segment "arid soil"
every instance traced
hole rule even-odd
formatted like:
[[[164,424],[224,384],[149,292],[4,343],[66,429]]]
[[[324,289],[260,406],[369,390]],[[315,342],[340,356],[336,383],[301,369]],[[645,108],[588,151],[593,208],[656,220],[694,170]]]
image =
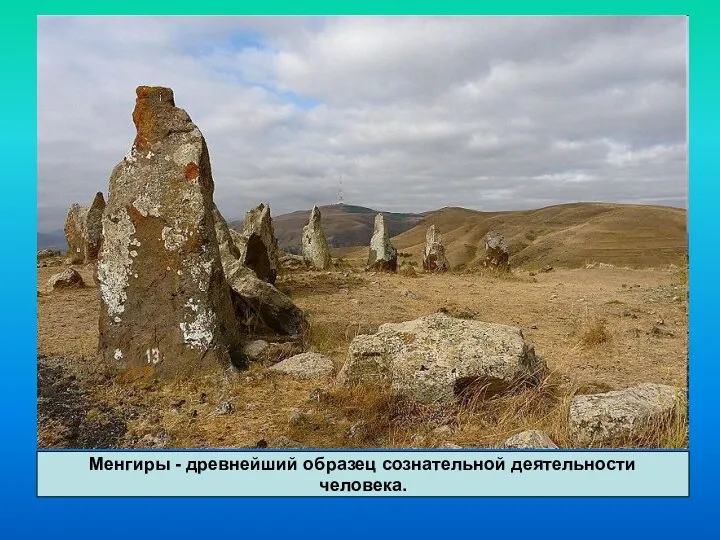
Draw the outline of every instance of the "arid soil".
[[[570,445],[566,423],[568,402],[573,394],[600,392],[648,382],[687,386],[687,274],[677,267],[637,270],[606,267],[554,270],[532,276],[525,270],[502,276],[490,273],[400,275],[364,272],[354,263],[328,273],[303,271],[281,274],[276,285],[307,312],[311,325],[301,346],[330,355],[338,369],[345,360],[347,346],[356,334],[374,332],[383,322],[399,322],[442,310],[455,316],[520,326],[553,373],[537,391],[485,401],[466,400],[450,406],[419,406],[369,388],[350,390],[336,387],[332,380],[304,381],[270,373],[257,363],[247,372],[214,370],[171,382],[155,381],[142,372],[116,373],[96,360],[99,299],[90,267],[78,267],[87,282],[86,288],[51,292],[44,291],[48,278],[65,267],[38,268],[38,444],[42,447],[234,447],[262,446],[359,447],[435,447],[439,446],[492,447],[525,428],[545,429],[560,447]],[[664,433],[651,440],[632,442],[640,446],[679,447],[688,444],[684,433]]]

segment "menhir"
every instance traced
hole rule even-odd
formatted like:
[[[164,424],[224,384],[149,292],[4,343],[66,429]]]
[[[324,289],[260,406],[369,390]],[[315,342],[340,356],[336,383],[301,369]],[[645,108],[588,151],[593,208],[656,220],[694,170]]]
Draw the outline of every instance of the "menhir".
[[[102,217],[105,206],[105,202],[102,192],[97,192],[90,206],[82,206],[76,203],[71,205],[65,221],[64,230],[69,249],[69,255],[72,264],[87,264],[97,259],[102,243]]]
[[[391,243],[385,223],[383,214],[377,214],[374,223],[374,231],[370,242],[367,266],[368,270],[395,272],[397,268],[397,251]]]
[[[203,135],[184,110],[175,107],[173,92],[169,88],[140,86],[132,119],[138,131],[131,150],[112,172],[107,205],[103,217],[104,240],[98,263],[98,277],[101,299],[99,352],[104,358],[126,366],[146,366],[164,377],[211,365],[244,365],[240,334],[234,313],[230,290],[223,273],[212,213],[214,188],[208,151]]]

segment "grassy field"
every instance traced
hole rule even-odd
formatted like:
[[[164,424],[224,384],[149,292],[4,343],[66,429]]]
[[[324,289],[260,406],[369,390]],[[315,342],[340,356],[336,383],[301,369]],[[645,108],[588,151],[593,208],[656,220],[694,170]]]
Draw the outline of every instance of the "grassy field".
[[[304,271],[282,274],[276,284],[307,312],[311,325],[302,345],[329,355],[338,370],[346,359],[348,343],[358,334],[374,332],[381,323],[408,320],[440,310],[461,317],[520,326],[552,372],[538,388],[522,394],[509,394],[488,400],[471,394],[451,405],[419,405],[372,387],[340,388],[332,380],[303,381],[272,373],[257,363],[247,372],[206,371],[172,382],[157,381],[137,369],[119,374],[95,360],[99,300],[89,267],[81,269],[88,287],[76,290],[38,293],[38,351],[42,370],[40,414],[39,441],[40,446],[215,447],[282,446],[288,438],[310,447],[436,447],[446,445],[491,448],[522,429],[544,429],[560,447],[572,445],[566,426],[569,402],[574,394],[621,389],[644,381],[687,386],[687,285],[684,270],[671,267],[636,270],[613,267],[560,269],[531,276],[526,270],[500,276],[485,271],[431,275],[372,274],[360,271],[360,261],[341,270],[319,273]],[[684,447],[687,443],[686,423],[683,416],[636,441],[617,441],[619,446]],[[38,268],[39,288],[60,268]],[[66,406],[52,401],[59,396],[74,396]]]

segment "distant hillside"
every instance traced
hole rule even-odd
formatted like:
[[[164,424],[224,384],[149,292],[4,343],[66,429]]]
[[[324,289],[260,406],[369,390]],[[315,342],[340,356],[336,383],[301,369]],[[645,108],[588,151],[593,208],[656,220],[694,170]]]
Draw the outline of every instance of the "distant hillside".
[[[374,220],[378,210],[352,205],[337,204],[319,207],[322,215],[322,223],[329,245],[335,248],[368,245],[372,235]],[[303,227],[307,224],[310,213],[310,209],[272,217],[273,223],[279,246],[282,250],[298,254],[301,250],[301,239]],[[402,233],[412,228],[423,218],[425,214],[399,213],[383,212],[390,236],[394,236]],[[231,227],[237,230],[242,230],[242,221],[230,222]]]
[[[413,255],[409,260],[421,261],[427,228],[434,224],[441,232],[451,266],[455,267],[477,263],[477,257],[483,254],[482,240],[487,231],[496,230],[506,235],[511,251],[511,265],[516,266],[538,267],[548,264],[575,268],[589,262],[599,262],[632,267],[651,267],[680,262],[687,253],[686,210],[671,207],[593,203],[572,203],[525,211],[491,212],[480,212],[459,208],[445,208],[428,214],[411,229],[394,237],[392,241],[398,250]],[[367,247],[355,250],[343,249],[341,255],[362,260],[367,256]]]
[[[37,232],[37,249],[39,250],[48,249],[59,250],[63,252],[67,251],[68,247],[63,230],[58,230],[46,233]]]

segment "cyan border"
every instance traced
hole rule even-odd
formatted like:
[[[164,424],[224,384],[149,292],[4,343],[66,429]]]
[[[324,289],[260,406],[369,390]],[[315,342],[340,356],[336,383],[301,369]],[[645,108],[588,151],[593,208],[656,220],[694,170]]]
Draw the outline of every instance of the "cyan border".
[[[716,54],[720,24],[717,5],[703,0],[688,2],[665,1],[546,2],[541,6],[524,2],[486,4],[455,0],[383,3],[359,2],[266,2],[261,5],[212,0],[201,5],[137,1],[94,3],[86,1],[62,4],[46,1],[6,5],[2,19],[3,83],[0,92],[5,109],[5,125],[0,134],[6,158],[6,204],[0,218],[6,232],[2,286],[5,372],[0,395],[5,421],[2,454],[2,512],[13,519],[4,519],[7,538],[30,538],[41,535],[55,538],[204,537],[229,533],[238,536],[321,535],[366,538],[371,530],[384,536],[415,537],[464,535],[557,536],[581,534],[587,538],[626,537],[692,537],[700,535],[714,511],[717,466],[713,458],[717,443],[715,387],[720,375],[714,345],[716,308],[719,304],[714,270],[718,267],[715,221],[720,165],[716,132],[720,119],[717,102],[720,91]],[[381,499],[272,500],[243,499],[241,508],[234,500],[157,499],[137,501],[133,499],[36,500],[33,483],[36,442],[36,301],[31,295],[36,286],[36,15],[41,14],[166,14],[579,14],[593,15],[688,14],[690,51],[689,122],[689,301],[691,496],[684,500],[632,499],[503,500]]]

